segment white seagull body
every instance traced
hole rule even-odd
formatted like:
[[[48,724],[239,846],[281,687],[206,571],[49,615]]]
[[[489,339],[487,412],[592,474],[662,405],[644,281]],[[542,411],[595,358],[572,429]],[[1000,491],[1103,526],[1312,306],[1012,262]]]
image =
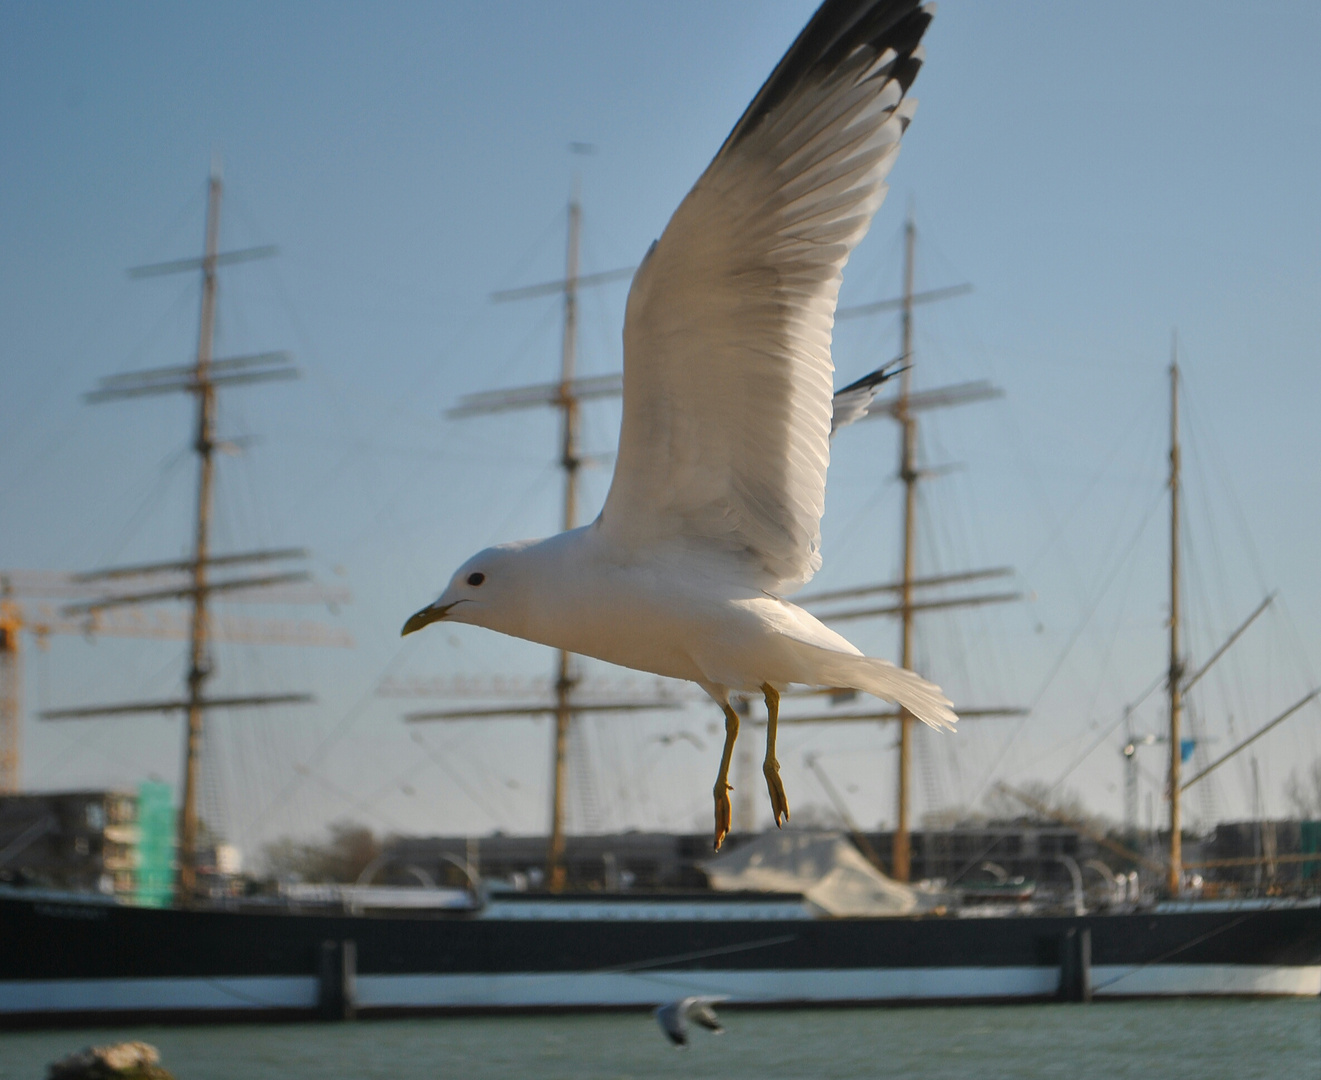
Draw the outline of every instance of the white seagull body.
[[[500,545],[477,554],[457,571],[441,598],[409,619],[404,634],[441,619],[470,623],[601,660],[699,684],[726,712],[726,744],[716,788],[716,847],[729,829],[728,766],[739,721],[729,705],[730,692],[764,692],[770,713],[765,771],[777,824],[789,814],[773,752],[779,691],[790,684],[855,688],[897,703],[931,726],[951,729],[956,718],[938,687],[883,660],[868,657],[804,610],[783,599],[817,571],[833,411],[831,335],[842,269],[884,197],[884,182],[916,103],[905,95],[921,63],[920,40],[931,16],[913,0],[826,0],[773,73],[635,273],[624,329],[624,406],[616,470],[602,513],[592,524],[547,539]],[[839,426],[861,414],[882,378],[875,372],[840,394]]]
[[[718,1035],[723,1034],[725,1030],[714,1010],[713,1006],[727,1000],[727,996],[691,996],[661,1006],[654,1010],[654,1015],[663,1032],[678,1049],[686,1048],[688,1041],[688,1026],[690,1021]]]

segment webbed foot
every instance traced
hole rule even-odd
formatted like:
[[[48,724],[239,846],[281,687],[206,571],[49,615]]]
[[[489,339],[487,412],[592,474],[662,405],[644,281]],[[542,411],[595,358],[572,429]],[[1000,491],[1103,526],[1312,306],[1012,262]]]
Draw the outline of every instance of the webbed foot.
[[[782,781],[780,777],[778,761],[773,758],[768,758],[763,765],[763,772],[766,779],[771,804],[777,828],[782,827],[784,822],[789,819],[790,811]]]
[[[715,801],[715,821],[714,850],[719,851],[725,838],[730,831],[732,815],[731,801],[728,792],[733,789],[726,783],[717,782],[713,792]]]

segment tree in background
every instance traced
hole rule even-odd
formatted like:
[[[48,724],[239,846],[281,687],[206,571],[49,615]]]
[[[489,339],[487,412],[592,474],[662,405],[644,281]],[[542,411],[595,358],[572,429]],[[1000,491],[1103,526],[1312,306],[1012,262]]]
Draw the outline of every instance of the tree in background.
[[[1300,777],[1296,770],[1291,772],[1289,782],[1286,789],[1286,795],[1291,812],[1301,819],[1308,820],[1321,820],[1321,758],[1317,758],[1313,762],[1305,777]]]
[[[309,843],[286,836],[266,844],[263,849],[263,860],[266,872],[271,877],[321,883],[354,883],[372,860],[381,855],[382,845],[369,827],[350,820],[340,820],[329,825],[327,839],[320,843]]]

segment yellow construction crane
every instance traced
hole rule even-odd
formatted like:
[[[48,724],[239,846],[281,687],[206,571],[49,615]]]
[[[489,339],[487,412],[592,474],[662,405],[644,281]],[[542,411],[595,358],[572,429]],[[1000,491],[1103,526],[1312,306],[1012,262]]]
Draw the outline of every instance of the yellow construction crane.
[[[26,632],[44,649],[52,635],[68,634],[85,636],[172,640],[188,640],[191,628],[187,619],[174,612],[119,609],[111,613],[98,606],[78,614],[68,614],[45,602],[19,602],[19,596],[87,596],[88,587],[80,575],[51,572],[0,571],[0,794],[17,792],[20,786],[23,698],[22,632]],[[211,615],[207,638],[219,642],[334,647],[352,647],[354,641],[348,631],[307,620],[267,620]],[[291,592],[279,599],[290,600],[303,598]]]

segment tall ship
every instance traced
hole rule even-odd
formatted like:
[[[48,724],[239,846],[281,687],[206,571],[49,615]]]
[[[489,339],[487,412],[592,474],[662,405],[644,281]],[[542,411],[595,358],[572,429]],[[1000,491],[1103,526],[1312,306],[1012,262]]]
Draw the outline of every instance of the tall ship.
[[[1183,696],[1203,670],[1187,671],[1181,635],[1179,371],[1170,367],[1170,624],[1167,674],[1169,829],[1161,852],[1118,840],[1011,791],[1069,842],[1037,853],[1066,867],[1073,887],[1062,894],[1041,892],[1006,854],[976,845],[947,852],[943,880],[912,884],[917,864],[932,879],[934,853],[915,849],[911,822],[912,718],[902,711],[799,714],[799,722],[892,722],[899,726],[896,829],[882,837],[857,827],[823,770],[818,774],[839,809],[843,830],[733,835],[726,855],[702,859],[691,838],[667,838],[689,871],[662,888],[625,887],[625,867],[598,889],[573,888],[565,826],[570,730],[581,714],[666,707],[665,699],[601,702],[580,698],[574,657],[557,655],[552,699],[530,709],[554,718],[551,820],[539,888],[495,872],[491,856],[433,847],[429,857],[455,868],[462,885],[441,885],[421,870],[421,888],[374,888],[368,866],[355,886],[309,886],[278,896],[216,896],[204,887],[198,808],[198,762],[207,710],[305,701],[301,693],[227,698],[208,695],[209,601],[217,591],[263,588],[295,580],[292,572],[217,579],[216,570],[294,556],[294,551],[215,554],[209,532],[216,388],[223,383],[286,377],[283,357],[212,359],[217,268],[246,254],[219,251],[220,178],[212,175],[204,257],[186,264],[202,274],[202,311],[195,365],[169,373],[149,372],[105,387],[110,396],[184,390],[197,400],[198,476],[194,547],[189,560],[121,571],[182,575],[170,588],[189,603],[189,664],[182,698],[82,710],[85,715],[148,710],[184,715],[187,735],[173,868],[151,899],[0,884],[0,1024],[13,1025],[440,1014],[472,1011],[642,1008],[694,995],[716,995],[733,1007],[1067,1000],[1205,995],[1321,995],[1321,855],[1296,857],[1298,895],[1199,897],[1190,880],[1200,866],[1184,857],[1180,794],[1242,748],[1237,746],[1190,777],[1184,770]],[[980,399],[994,392],[982,383],[919,393],[911,386],[913,307],[952,291],[914,292],[914,226],[907,225],[904,295],[889,305],[902,312],[902,377],[897,395],[865,406],[899,423],[904,506],[902,578],[886,586],[817,596],[823,605],[885,591],[895,598],[884,610],[901,625],[901,663],[913,665],[914,617],[922,610],[1007,599],[1007,595],[922,600],[924,587],[980,580],[999,571],[973,571],[923,580],[916,571],[917,415],[922,409]],[[619,378],[575,374],[578,289],[628,272],[579,275],[577,194],[570,202],[566,277],[552,286],[565,302],[561,378],[548,386],[476,396],[459,403],[459,414],[544,404],[560,410],[565,527],[576,525],[579,401],[618,392]],[[1291,856],[1272,853],[1237,860],[1246,865],[1289,863]],[[1101,893],[1082,887],[1088,866],[1105,881]],[[1311,700],[1311,696],[1243,741],[1245,746]],[[961,708],[966,716],[1013,714],[1015,709]],[[969,867],[986,870],[974,885],[959,882]],[[415,719],[472,717],[470,708]],[[398,856],[420,866],[425,853]]]

